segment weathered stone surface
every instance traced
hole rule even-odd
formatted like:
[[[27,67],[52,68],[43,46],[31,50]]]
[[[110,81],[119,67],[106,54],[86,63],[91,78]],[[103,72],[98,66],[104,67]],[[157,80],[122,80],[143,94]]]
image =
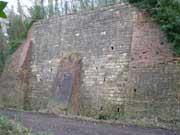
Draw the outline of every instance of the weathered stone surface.
[[[125,94],[128,71],[128,66],[130,47],[132,35],[132,15],[129,11],[131,8],[126,4],[121,4],[116,6],[102,9],[98,11],[94,11],[87,13],[78,14],[61,17],[39,22],[33,26],[33,39],[32,54],[33,58],[31,64],[32,73],[33,75],[30,79],[31,81],[33,102],[32,105],[39,110],[46,109],[51,88],[57,73],[60,61],[63,57],[72,52],[77,52],[82,57],[81,78],[78,99],[79,103],[78,108],[78,113],[82,115],[97,116],[101,107],[105,111],[111,110],[111,106],[107,109],[108,104],[122,105]]]
[[[141,120],[141,122],[145,124],[147,123],[152,125],[156,125],[164,127],[179,127],[180,121],[179,113],[180,109],[179,99],[177,98],[178,92],[180,88],[179,86],[180,76],[179,78],[180,72],[180,66],[173,56],[169,48],[170,47],[166,40],[164,36],[160,31],[158,26],[154,23],[150,21],[147,14],[138,11],[134,19],[133,35],[131,47],[131,60],[129,64],[130,65],[129,72],[129,89],[128,96],[130,96],[129,101],[126,105],[126,112],[127,116],[126,118],[133,122],[135,118],[137,121]]]
[[[48,106],[48,110],[49,112],[58,113],[67,113],[68,111],[72,111],[72,113],[77,114],[78,108],[78,92],[80,85],[80,76],[81,60],[80,56],[76,53],[72,53],[67,56],[63,58],[62,59],[59,65],[56,78],[55,78],[52,90],[51,100]]]
[[[24,96],[24,106],[28,106],[37,111],[47,111],[57,113],[69,113],[82,115],[104,119],[120,119],[131,123],[153,125],[164,127],[176,128],[180,127],[180,66],[178,61],[172,55],[167,42],[163,34],[155,23],[150,20],[147,15],[141,12],[137,11],[128,4],[124,3],[90,12],[51,18],[47,20],[40,21],[34,24],[32,30],[32,48],[29,66],[22,69],[19,71],[28,71],[22,75],[24,79],[19,79],[19,85],[16,80],[17,76],[10,72],[5,75],[9,76],[13,75],[11,81],[13,85],[8,84],[2,85],[0,91],[5,93],[4,98],[9,99],[5,91],[11,89],[10,94],[16,93],[19,96],[18,92],[13,91],[15,85],[22,86],[28,90]],[[1,76],[5,80],[6,76]],[[24,57],[24,54],[19,53]]]

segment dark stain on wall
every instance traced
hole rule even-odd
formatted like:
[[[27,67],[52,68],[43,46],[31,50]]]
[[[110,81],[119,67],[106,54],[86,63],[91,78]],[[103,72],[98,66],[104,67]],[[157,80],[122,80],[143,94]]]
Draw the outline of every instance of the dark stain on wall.
[[[56,78],[55,78],[52,89],[52,95],[53,99],[57,106],[54,106],[55,108],[52,108],[51,107],[53,113],[53,109],[54,111],[56,107],[60,110],[69,111],[74,114],[77,114],[78,110],[78,91],[80,84],[80,76],[81,60],[80,55],[76,53],[72,53],[67,56],[62,58],[59,65],[57,72]],[[55,111],[54,113],[56,113]]]

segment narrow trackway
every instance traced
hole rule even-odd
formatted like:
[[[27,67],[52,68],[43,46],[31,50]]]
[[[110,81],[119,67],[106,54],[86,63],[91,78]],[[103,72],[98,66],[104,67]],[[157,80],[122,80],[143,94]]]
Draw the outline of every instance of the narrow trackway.
[[[114,125],[96,122],[93,122],[80,120],[68,118],[60,117],[53,115],[44,114],[28,112],[20,112],[9,110],[0,110],[0,115],[4,115],[10,117],[8,118],[14,119],[18,121],[24,125],[26,127],[32,129],[33,132],[48,132],[52,134],[53,135],[180,135],[180,134],[174,131],[167,130],[163,129],[141,128],[134,126],[127,126],[125,127],[121,125]]]

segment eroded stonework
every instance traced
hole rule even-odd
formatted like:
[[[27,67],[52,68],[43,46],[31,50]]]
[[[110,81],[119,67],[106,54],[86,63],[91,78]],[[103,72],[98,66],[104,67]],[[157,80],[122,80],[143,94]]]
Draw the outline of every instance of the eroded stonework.
[[[33,78],[29,79],[32,81],[32,95],[34,103],[32,103],[40,109],[45,109],[48,101],[48,97],[52,84],[57,73],[57,69],[59,62],[59,60],[68,54],[75,52],[79,53],[82,59],[81,74],[81,79],[78,98],[79,114],[92,116],[96,116],[100,108],[111,109],[106,107],[107,104],[124,105],[125,89],[128,78],[128,66],[130,47],[132,36],[132,29],[133,23],[129,5],[123,5],[125,4],[107,8],[97,11],[93,11],[89,13],[85,13],[65,16],[66,17],[55,18],[37,23],[33,27],[33,34],[32,61],[31,65]],[[40,97],[38,93],[42,95]]]
[[[15,75],[11,81],[18,86],[24,85],[24,87],[19,87],[19,91],[24,92],[24,104],[17,104],[17,105],[39,111],[57,113],[69,113],[73,114],[93,117],[103,119],[119,119],[131,123],[153,125],[171,128],[180,128],[180,66],[178,60],[172,56],[169,46],[163,34],[155,23],[151,21],[148,15],[135,9],[126,3],[123,3],[90,12],[51,18],[47,20],[40,21],[34,24],[32,28],[32,44],[29,59],[30,60],[23,69],[28,69],[24,76],[26,81],[22,84],[15,81],[19,77]],[[9,88],[11,93],[14,87],[1,85],[1,92]],[[25,57],[23,54],[19,56],[21,59]],[[22,45],[22,47],[27,47],[27,45]],[[1,79],[6,78],[2,75]]]

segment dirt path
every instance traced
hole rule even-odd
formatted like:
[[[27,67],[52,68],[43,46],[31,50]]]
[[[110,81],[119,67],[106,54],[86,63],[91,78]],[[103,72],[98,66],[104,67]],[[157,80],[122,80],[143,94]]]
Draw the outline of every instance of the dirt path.
[[[155,129],[141,128],[134,126],[129,126],[125,127],[118,125],[111,125],[109,124],[92,122],[80,120],[70,119],[71,118],[58,117],[54,115],[43,114],[28,112],[21,112],[6,110],[0,110],[0,115],[4,115],[7,116],[12,119],[16,119],[16,120],[21,122],[25,127],[32,129],[32,131],[37,132],[48,132],[52,134],[53,135],[180,135],[180,134],[175,132],[176,131],[172,131],[161,129]]]

